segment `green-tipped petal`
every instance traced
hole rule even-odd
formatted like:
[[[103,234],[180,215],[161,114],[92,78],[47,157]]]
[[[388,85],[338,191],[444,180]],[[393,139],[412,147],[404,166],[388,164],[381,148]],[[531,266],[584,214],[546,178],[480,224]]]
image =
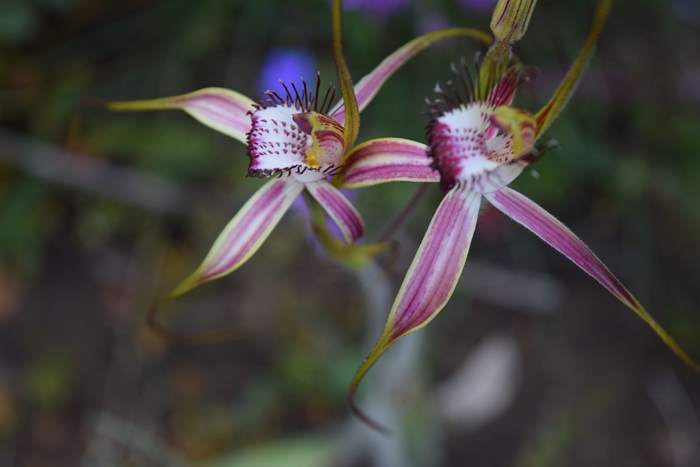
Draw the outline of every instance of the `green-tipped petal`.
[[[568,102],[571,96],[575,90],[588,63],[593,53],[598,38],[604,25],[610,10],[611,4],[611,0],[600,0],[597,6],[592,26],[590,31],[578,55],[550,100],[535,116],[538,124],[537,137],[541,136],[550,126]]]
[[[523,195],[509,188],[505,188],[497,192],[485,195],[491,204],[509,217],[529,230],[545,242],[570,260],[598,282],[615,297],[643,320],[672,351],[682,362],[700,372],[700,364],[691,358],[667,331],[657,322],[597,256],[569,229],[553,216],[531,200]]]
[[[195,287],[231,273],[244,264],[259,248],[269,235],[296,198],[302,192],[304,185],[292,179],[275,179],[268,182],[251,197],[227,225],[217,239],[206,257],[196,271],[178,285],[169,295],[167,299],[173,299],[186,293]]]
[[[357,371],[351,382],[349,398],[355,413],[376,428],[383,428],[366,417],[354,404],[354,395],[359,385],[367,372],[387,349],[399,338],[423,328],[444,308],[452,294],[465,264],[478,217],[481,195],[456,186],[445,195],[432,220],[396,297],[382,334],[375,346]]]
[[[234,91],[222,88],[206,88],[190,93],[169,97],[146,100],[132,101],[120,101],[108,103],[108,108],[115,111],[149,111],[175,109],[183,110],[205,125],[242,142],[246,144],[246,135],[250,129],[251,123],[249,112],[254,110],[254,102],[247,97]]]
[[[333,50],[339,82],[345,110],[344,133],[344,146],[346,150],[352,148],[359,134],[360,120],[360,115],[358,103],[353,88],[353,81],[344,57],[342,39],[342,0],[333,0],[332,7]]]

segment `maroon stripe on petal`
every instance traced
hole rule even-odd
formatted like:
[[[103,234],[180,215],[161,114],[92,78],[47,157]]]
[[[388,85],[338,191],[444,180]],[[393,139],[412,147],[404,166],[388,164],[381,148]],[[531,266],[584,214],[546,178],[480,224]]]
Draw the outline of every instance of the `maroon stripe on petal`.
[[[592,277],[614,296],[629,308],[649,326],[657,335],[684,363],[700,372],[700,364],[688,355],[669,333],[659,324],[589,248],[572,232],[553,216],[525,196],[508,188],[485,195],[492,204],[508,216],[531,231],[541,239],[568,258]]]
[[[354,148],[347,157],[341,177],[342,185],[348,187],[355,188],[396,181],[427,182],[439,182],[439,174],[432,166],[432,160],[427,154],[427,147],[423,144],[409,140],[396,138],[383,138],[369,141]]]
[[[396,299],[387,326],[392,341],[425,325],[445,306],[452,294],[465,263],[476,224],[480,202],[480,194],[467,192],[455,187],[446,195],[435,214],[427,231]]]
[[[340,229],[346,241],[351,243],[360,238],[364,233],[365,226],[361,216],[347,198],[337,189],[324,180],[321,181],[305,184],[310,193],[323,208]]]
[[[183,294],[203,283],[223,276],[232,272],[246,262],[264,242],[294,200],[303,189],[303,185],[293,180],[282,179],[269,181],[251,197],[225,227],[218,237],[207,255],[197,270],[178,285],[170,294],[170,298],[174,298]]]
[[[513,190],[507,188],[485,196],[493,205],[517,222],[527,228],[544,241],[569,259],[595,279],[612,294],[627,305],[632,307],[636,306],[638,302],[592,251],[569,229],[557,219],[525,196]]]
[[[409,140],[396,138],[383,138],[369,141],[355,148],[346,160],[346,165],[351,166],[360,162],[368,158],[376,157],[379,155],[390,155],[410,161],[422,162],[426,165],[430,164],[432,160],[428,157],[426,145]]]
[[[361,184],[367,182],[377,183],[381,181],[406,181],[429,182],[438,182],[440,179],[439,172],[428,166],[418,166],[410,164],[403,165],[397,164],[376,167],[367,167],[359,168],[343,178],[344,184],[350,185]]]
[[[272,189],[257,201],[245,215],[241,220],[241,223],[234,228],[230,233],[228,240],[224,248],[230,251],[230,254],[225,261],[218,263],[204,275],[200,280],[200,284],[232,267],[246,255],[274,218],[284,202],[284,187],[280,184]],[[248,225],[256,220],[260,222],[254,230],[249,230]],[[235,242],[244,237],[245,241],[233,250],[231,248]]]

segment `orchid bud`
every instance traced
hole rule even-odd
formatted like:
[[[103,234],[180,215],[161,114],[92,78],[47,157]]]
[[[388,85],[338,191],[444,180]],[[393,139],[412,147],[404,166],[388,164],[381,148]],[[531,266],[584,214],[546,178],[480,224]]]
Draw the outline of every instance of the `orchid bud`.
[[[490,26],[493,33],[497,41],[501,42],[514,43],[521,39],[527,31],[528,25],[536,4],[537,0],[499,0],[494,10]]]

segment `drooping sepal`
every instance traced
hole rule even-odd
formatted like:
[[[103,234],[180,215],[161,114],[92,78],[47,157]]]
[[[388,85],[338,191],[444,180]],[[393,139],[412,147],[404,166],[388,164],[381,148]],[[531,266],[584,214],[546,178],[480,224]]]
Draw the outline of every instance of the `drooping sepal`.
[[[268,182],[250,198],[226,226],[214,243],[211,249],[199,267],[170,293],[169,299],[175,298],[206,282],[216,279],[231,273],[241,266],[258,250],[296,198],[302,192],[304,185],[292,179],[276,179]]]
[[[364,234],[365,226],[362,217],[349,200],[336,188],[324,180],[306,184],[306,188],[313,197],[324,209],[340,230],[347,243],[353,243]]]
[[[611,0],[600,0],[596,8],[594,20],[591,28],[578,55],[549,101],[535,116],[537,124],[537,138],[539,138],[551,125],[566,105],[574,92],[591,57],[594,51],[597,40],[605,23],[611,7]]]
[[[317,239],[327,254],[340,263],[348,267],[359,270],[367,266],[379,254],[387,249],[391,244],[387,242],[382,242],[366,244],[351,244],[338,238],[329,228],[326,219],[326,211],[318,203],[311,201],[310,203],[312,228]]]
[[[433,161],[428,155],[428,147],[423,144],[406,139],[394,138],[382,138],[369,141],[357,146],[349,153],[343,170],[337,180],[337,184],[346,188],[357,188],[371,186],[383,183],[400,181],[421,182],[439,182],[439,172],[432,167]]]
[[[447,28],[427,33],[412,40],[395,51],[383,60],[375,69],[365,76],[355,85],[354,92],[356,96],[359,111],[365,109],[377,94],[386,81],[408,61],[427,48],[436,43],[449,38],[462,37],[473,39],[488,45],[492,39],[489,34],[475,29],[467,28]],[[330,111],[330,115],[342,123],[346,120],[344,103],[340,102]]]
[[[453,293],[466,261],[478,217],[481,195],[456,186],[445,195],[432,220],[396,297],[382,334],[378,341],[353,378],[350,389],[350,399],[352,404],[354,395],[363,377],[379,358],[396,340],[425,326],[442,310]],[[372,422],[353,404],[354,410],[367,421]]]
[[[485,195],[490,203],[509,217],[532,232],[546,243],[566,257],[592,277],[614,296],[642,319],[676,355],[683,362],[696,370],[700,371],[700,365],[687,354],[674,339],[646,310],[597,256],[591,251],[589,247],[561,222],[527,197],[509,188],[505,188],[499,191]]]
[[[115,111],[149,111],[173,109],[183,110],[205,125],[242,142],[246,143],[246,136],[251,126],[250,112],[254,110],[254,102],[247,97],[234,91],[222,88],[206,88],[193,92],[171,97],[134,101],[118,101],[109,103],[108,108]]]

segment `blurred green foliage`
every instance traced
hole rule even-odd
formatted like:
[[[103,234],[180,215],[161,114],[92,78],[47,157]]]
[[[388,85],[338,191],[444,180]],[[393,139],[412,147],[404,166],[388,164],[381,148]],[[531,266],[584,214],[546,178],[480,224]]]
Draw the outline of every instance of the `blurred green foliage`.
[[[269,50],[286,46],[310,50],[325,81],[335,81],[330,45],[329,8],[324,0],[131,0],[120,2],[82,0],[3,0],[0,4],[0,239],[1,424],[3,446],[13,442],[31,465],[73,465],[95,441],[89,419],[104,410],[138,420],[191,460],[215,467],[325,465],[329,450],[324,438],[296,438],[299,431],[332,424],[347,414],[343,398],[349,377],[363,353],[364,299],[352,274],[317,253],[305,218],[294,211],[252,262],[236,274],[208,288],[169,323],[189,329],[241,324],[253,329],[250,340],[193,350],[165,346],[140,333],[147,304],[196,264],[224,223],[261,183],[246,178],[246,148],[179,113],[110,114],[100,106],[105,100],[165,96],[209,86],[225,86],[255,97],[260,66]],[[617,0],[597,54],[577,94],[548,135],[560,144],[515,185],[559,216],[593,246],[693,354],[700,354],[699,302],[700,240],[700,18],[684,13],[693,0]],[[646,383],[643,367],[673,362],[651,335],[583,277],[525,232],[496,220],[486,221],[471,257],[510,268],[548,273],[567,283],[572,297],[557,321],[524,316],[486,304],[470,307],[469,294],[461,292],[436,324],[431,354],[439,357],[425,378],[449,373],[482,333],[505,328],[521,341],[530,378],[515,413],[506,414],[509,423],[483,428],[489,438],[511,441],[512,449],[477,442],[465,447],[466,432],[448,433],[446,461],[480,452],[485,465],[568,465],[568,453],[601,441],[593,434],[576,431],[578,393],[611,392],[630,420],[617,426],[635,441],[656,437],[660,421],[643,396],[630,397]],[[425,52],[393,78],[363,115],[360,141],[383,135],[425,140],[425,99],[437,81],[450,79],[449,62],[481,50],[474,44],[456,40]],[[356,10],[346,14],[345,47],[353,77],[358,80],[390,52],[434,24],[488,27],[489,12],[463,9],[457,0],[414,1],[394,16],[378,18]],[[45,143],[69,155],[82,154],[104,165],[153,175],[182,191],[182,206],[166,213],[76,184],[20,163],[26,155],[9,149],[9,139]],[[541,1],[517,53],[534,69],[517,102],[530,110],[543,104],[575,53],[587,29],[592,1]],[[399,184],[359,191],[357,203],[375,235],[416,189]],[[388,267],[398,278],[441,194],[433,188],[405,229],[408,241]],[[558,400],[561,416],[541,417],[551,391],[568,389]],[[590,406],[604,430],[608,402]],[[636,452],[636,445],[621,443],[620,452]],[[541,423],[532,437],[533,418]]]

